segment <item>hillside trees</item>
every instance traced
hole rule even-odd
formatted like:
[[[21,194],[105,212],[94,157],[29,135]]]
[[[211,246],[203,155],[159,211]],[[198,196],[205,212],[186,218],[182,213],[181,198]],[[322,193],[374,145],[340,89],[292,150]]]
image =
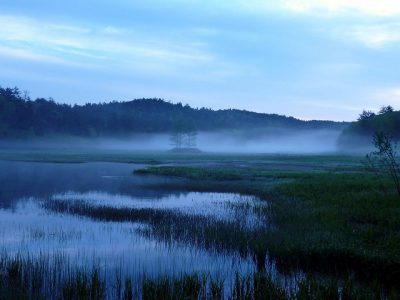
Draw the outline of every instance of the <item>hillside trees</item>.
[[[90,103],[83,105],[70,105],[58,103],[51,99],[39,98],[35,100],[31,100],[26,93],[21,93],[18,88],[0,88],[0,138],[19,138],[56,135],[69,135],[86,137],[97,136],[124,136],[137,133],[169,133],[173,132],[176,120],[182,119],[193,124],[185,124],[196,129],[187,129],[185,147],[195,147],[197,130],[206,131],[231,130],[243,130],[259,128],[281,128],[305,130],[312,129],[342,129],[348,124],[328,121],[304,121],[289,117],[272,114],[257,113],[234,109],[218,110],[212,110],[208,108],[194,108],[180,103],[174,104],[157,98],[145,99],[140,99],[124,102],[113,101],[108,103]],[[177,143],[180,144],[179,134],[175,134]]]
[[[351,148],[365,148],[371,146],[371,141],[375,133],[380,132],[392,137],[393,141],[400,140],[400,111],[396,111],[389,105],[381,108],[377,114],[371,111],[363,111],[356,122],[351,123],[348,127],[343,130],[338,142],[342,149]]]

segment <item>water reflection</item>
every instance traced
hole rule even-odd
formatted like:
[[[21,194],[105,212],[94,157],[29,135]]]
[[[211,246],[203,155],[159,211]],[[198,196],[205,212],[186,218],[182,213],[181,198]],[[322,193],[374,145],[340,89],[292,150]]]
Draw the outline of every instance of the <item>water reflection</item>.
[[[148,275],[175,274],[191,271],[203,271],[218,275],[227,275],[232,268],[244,271],[248,271],[253,269],[252,263],[245,259],[232,255],[221,255],[194,248],[189,245],[174,245],[150,239],[139,234],[137,229],[147,225],[124,222],[100,222],[73,216],[48,213],[41,208],[35,200],[25,200],[16,206],[14,211],[0,209],[0,241],[3,251],[9,254],[22,254],[39,255],[44,253],[49,254],[67,254],[72,263],[80,266],[85,265],[89,268],[94,262],[109,268],[122,269],[132,277],[137,277],[144,273]]]
[[[146,177],[135,176],[131,172],[136,168],[140,168],[144,165],[115,163],[87,163],[71,164],[0,161],[0,207],[6,208],[11,206],[18,200],[22,198],[37,197],[43,198],[56,193],[63,193],[71,191],[78,192],[84,192],[97,191],[127,195],[134,197],[156,198],[172,193],[167,191],[157,191],[144,188],[146,184],[162,182],[163,179],[150,176]]]
[[[157,239],[140,233],[149,225],[143,223],[123,222],[106,222],[73,215],[56,213],[45,209],[42,204],[48,201],[80,201],[92,206],[164,210],[171,210],[187,215],[207,216],[224,221],[241,222],[251,227],[265,222],[254,213],[254,208],[261,203],[252,197],[218,193],[175,193],[147,190],[143,185],[163,179],[148,177],[142,178],[131,174],[135,165],[108,163],[62,164],[15,162],[0,162],[1,193],[0,198],[0,245],[3,251],[10,255],[27,255],[38,256],[44,254],[54,258],[58,255],[66,256],[71,265],[88,267],[96,263],[107,269],[107,274],[113,274],[117,270],[133,279],[144,276],[176,275],[193,272],[203,272],[222,279],[230,278],[236,271],[243,273],[252,272],[256,268],[252,259],[230,252],[222,253],[195,247],[193,245]]]

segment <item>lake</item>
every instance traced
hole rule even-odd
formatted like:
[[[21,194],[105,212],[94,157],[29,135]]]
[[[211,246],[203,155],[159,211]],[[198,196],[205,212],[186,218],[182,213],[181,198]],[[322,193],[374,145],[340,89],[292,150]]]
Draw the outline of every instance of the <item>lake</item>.
[[[168,182],[167,178],[133,175],[133,170],[146,165],[115,163],[45,163],[0,161],[0,248],[4,256],[44,261],[50,273],[54,264],[61,265],[65,276],[74,269],[87,270],[98,267],[102,274],[113,282],[115,275],[131,278],[138,290],[143,277],[177,276],[194,272],[222,280],[230,286],[236,272],[243,274],[255,272],[257,267],[253,257],[209,241],[207,232],[201,228],[211,228],[215,225],[251,231],[266,227],[268,222],[256,211],[267,204],[254,197],[229,193],[216,193],[184,192],[150,188],[153,185]],[[107,286],[108,293],[112,293],[113,286]]]

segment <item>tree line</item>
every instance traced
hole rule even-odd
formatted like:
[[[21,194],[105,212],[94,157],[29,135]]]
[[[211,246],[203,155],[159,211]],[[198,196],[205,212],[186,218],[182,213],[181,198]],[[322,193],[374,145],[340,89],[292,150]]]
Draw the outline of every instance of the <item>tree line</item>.
[[[351,123],[348,127],[344,129],[342,134],[339,139],[339,145],[345,148],[348,147],[362,147],[371,145],[372,136],[377,133],[383,133],[389,136],[394,140],[400,140],[400,111],[395,111],[392,106],[388,105],[389,106],[384,106],[377,112],[365,110],[360,114],[356,122]]]
[[[22,92],[19,88],[0,88],[0,137],[17,137],[53,135],[100,136],[123,135],[135,133],[170,133],[176,131],[177,123],[181,122],[197,130],[191,130],[192,138],[185,133],[185,138],[175,135],[178,145],[180,139],[187,142],[193,139],[193,133],[197,131],[208,131],[273,127],[300,129],[334,129],[343,128],[348,124],[329,121],[304,121],[289,117],[273,114],[265,114],[233,109],[219,110],[212,110],[208,108],[195,108],[179,103],[175,104],[164,100],[155,98],[147,99],[138,99],[126,102],[90,103],[79,105],[60,104],[51,99],[38,98],[33,101],[26,92]]]

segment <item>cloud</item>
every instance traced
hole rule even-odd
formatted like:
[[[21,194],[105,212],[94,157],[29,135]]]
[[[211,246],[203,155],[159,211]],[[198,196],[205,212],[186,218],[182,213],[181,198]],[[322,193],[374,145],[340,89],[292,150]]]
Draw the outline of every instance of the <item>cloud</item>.
[[[118,35],[124,33],[125,31],[124,29],[112,26],[107,26],[104,28],[104,32],[108,34],[114,35]]]
[[[28,60],[48,63],[59,64],[70,66],[82,66],[64,59],[47,55],[40,54],[27,50],[21,49],[17,49],[10,47],[0,46],[0,56],[6,56],[6,57],[22,59]]]
[[[400,15],[400,1],[396,0],[273,0],[275,1],[267,0],[231,0],[229,6],[252,11],[253,12],[266,12],[287,11],[298,14],[316,14],[320,16],[328,16],[330,17],[343,14],[355,14],[382,17],[390,17]]]
[[[18,57],[22,59],[39,60],[50,63],[69,62],[73,63],[86,62],[90,59],[94,63],[100,60],[104,63],[117,64],[121,66],[132,64],[144,65],[148,64],[149,66],[160,65],[160,69],[174,69],[184,66],[194,65],[198,63],[211,63],[215,61],[215,55],[206,50],[204,44],[189,42],[177,39],[169,39],[165,37],[156,35],[145,35],[133,28],[125,29],[112,26],[102,26],[81,27],[49,22],[18,16],[0,15],[0,45],[4,48],[0,55]]]
[[[51,7],[22,6],[11,0],[5,0],[17,8],[0,12],[0,65],[27,74],[30,70],[34,78],[29,87],[29,80],[18,81],[18,73],[11,80],[30,90],[51,95],[58,99],[98,99],[105,100],[116,97],[148,97],[158,96],[216,108],[236,107],[262,111],[317,117],[354,119],[362,109],[386,104],[386,100],[371,99],[378,88],[398,85],[395,72],[399,64],[396,59],[400,38],[399,0],[390,3],[386,0],[343,1],[247,0],[218,1],[212,0],[173,0],[169,1],[151,0],[152,5],[123,0],[112,4],[101,1],[90,11],[83,9],[72,13],[72,7],[81,3],[77,0],[59,5],[57,10]],[[55,76],[66,83],[40,86],[39,80]],[[313,103],[298,103],[310,99]],[[298,102],[287,98],[300,98]],[[74,66],[86,67],[81,70]]]
[[[393,87],[391,88],[383,89],[376,93],[376,97],[381,103],[381,105],[391,105],[395,106],[395,108],[400,106],[400,87]]]
[[[287,0],[282,2],[284,8],[291,11],[299,13],[330,13],[334,14],[343,13],[356,13],[374,16],[391,16],[400,15],[400,1],[396,0]]]
[[[246,9],[255,14],[274,14],[278,11],[281,15],[296,15],[303,16],[310,20],[309,26],[314,33],[323,33],[331,38],[357,42],[369,48],[377,49],[396,44],[400,42],[400,0],[278,0],[274,1],[260,0],[250,0],[243,2],[237,0],[233,0],[236,5],[244,10]],[[298,22],[298,19],[292,22]]]
[[[337,104],[333,102],[329,103],[326,102],[320,99],[316,100],[308,100],[300,101],[299,103],[312,107],[325,108],[329,109],[342,110],[355,112],[359,112],[366,108],[361,105],[355,105]]]
[[[372,48],[381,48],[390,45],[395,44],[400,42],[400,23],[390,23],[392,24],[378,25],[373,25],[355,26],[350,28],[346,31],[343,31],[345,36],[352,40],[360,42],[366,46]]]

